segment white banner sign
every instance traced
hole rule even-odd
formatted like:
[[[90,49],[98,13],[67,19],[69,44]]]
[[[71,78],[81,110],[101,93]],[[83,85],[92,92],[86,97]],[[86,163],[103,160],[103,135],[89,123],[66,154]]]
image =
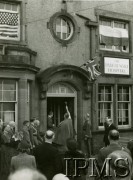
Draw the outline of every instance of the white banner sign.
[[[129,75],[129,59],[114,58],[108,57],[104,57],[104,73],[107,74],[112,74],[125,75]]]

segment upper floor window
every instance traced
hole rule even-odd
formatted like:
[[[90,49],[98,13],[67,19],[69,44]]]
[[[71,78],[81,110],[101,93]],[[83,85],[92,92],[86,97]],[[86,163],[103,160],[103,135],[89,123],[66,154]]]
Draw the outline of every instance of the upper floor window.
[[[49,22],[49,26],[48,26],[50,30],[52,35],[55,39],[56,40],[62,44],[65,45],[72,42],[72,41],[79,31],[79,29],[77,25],[77,23],[74,18],[70,14],[65,11],[61,11],[56,13],[51,17]]]
[[[20,9],[18,4],[11,3],[5,2],[0,1],[0,39],[9,40],[19,40],[20,38]]]
[[[59,38],[65,40],[66,40],[70,39],[73,34],[73,27],[72,22],[64,17],[58,17],[56,20],[56,24],[55,27],[56,25],[55,30],[56,34],[58,37]]]
[[[113,51],[122,52],[129,52],[129,30],[128,32],[129,26],[128,28],[129,24],[126,22],[120,21],[108,19],[101,18],[100,21],[99,31],[100,35],[100,49],[103,50]]]

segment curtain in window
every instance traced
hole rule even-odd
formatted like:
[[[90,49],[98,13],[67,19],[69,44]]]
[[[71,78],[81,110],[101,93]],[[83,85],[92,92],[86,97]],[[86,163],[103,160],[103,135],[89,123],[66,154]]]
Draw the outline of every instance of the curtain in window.
[[[4,121],[5,123],[9,123],[10,121],[14,121],[14,112],[4,112]]]

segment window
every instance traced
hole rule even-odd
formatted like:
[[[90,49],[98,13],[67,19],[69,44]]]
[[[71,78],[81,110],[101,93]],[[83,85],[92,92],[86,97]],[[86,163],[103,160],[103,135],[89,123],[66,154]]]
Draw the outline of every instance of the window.
[[[119,21],[108,19],[101,18],[100,21],[99,31],[100,35],[100,49],[103,50],[113,51],[122,52],[129,52],[129,34],[128,29],[129,24],[125,22],[121,21]]]
[[[119,128],[128,127],[126,128],[130,127],[130,123],[131,119],[130,114],[131,116],[131,91],[130,86],[124,85],[117,85],[116,98],[117,99],[113,99],[113,86],[107,85],[99,85],[98,88],[98,122],[99,128],[104,126],[105,118],[110,116],[113,121],[113,115],[114,113],[117,118],[116,121],[116,126],[117,124]],[[115,107],[117,108],[112,108]]]
[[[2,80],[0,78],[0,119],[1,119],[6,123],[8,123],[10,121],[15,121],[16,108],[17,100],[17,94],[16,90],[17,92],[16,81],[14,80],[4,80],[6,79]]]
[[[58,38],[65,40],[66,40],[70,39],[73,34],[73,27],[72,22],[64,17],[59,17],[56,19],[55,28],[55,32]]]
[[[117,101],[118,99],[117,108],[118,124],[119,127],[127,125],[128,127],[130,124],[130,111],[131,107],[130,107],[131,105],[130,98],[131,100],[130,95],[130,87],[128,86],[118,86],[117,91]]]
[[[112,110],[113,112],[112,107],[113,97],[112,86],[108,86],[100,85],[98,88],[98,117],[99,127],[102,127],[104,124],[106,117],[112,117],[112,112],[113,114]]]
[[[13,40],[19,40],[20,38],[20,10],[19,5],[11,3],[1,2],[0,3],[0,39]]]
[[[51,17],[49,22],[48,25],[49,28],[53,37],[55,38],[55,40],[63,44],[64,45],[68,44],[68,43],[72,42],[73,39],[79,31],[79,29],[75,20],[70,14],[65,11],[61,11],[56,13]]]

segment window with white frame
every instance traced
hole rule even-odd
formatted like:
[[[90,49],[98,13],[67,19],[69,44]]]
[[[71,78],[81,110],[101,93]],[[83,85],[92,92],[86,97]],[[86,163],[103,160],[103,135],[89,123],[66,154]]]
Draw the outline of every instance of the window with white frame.
[[[14,3],[8,2],[0,1],[0,39],[9,40],[20,40],[20,9],[19,5]]]
[[[130,87],[128,86],[123,86],[119,85],[117,88],[117,111],[118,121],[118,125],[119,127],[128,126],[130,125],[130,114],[131,104],[130,91]]]
[[[15,80],[1,79],[0,80],[0,119],[1,119],[6,123],[8,123],[10,121],[15,121],[16,117],[16,113],[17,99],[17,82]]]
[[[106,117],[112,117],[113,110],[112,105],[113,99],[113,95],[112,86],[106,85],[99,85],[98,90],[98,123],[99,127],[103,127],[104,125],[104,124]]]
[[[99,32],[100,36],[100,49],[103,50],[113,51],[122,52],[129,52],[129,24],[126,22],[114,20],[102,18],[100,18]]]
[[[60,16],[56,19],[55,28],[55,32],[58,38],[59,38],[63,40],[67,40],[71,38],[73,34],[74,30],[72,22],[67,18],[61,16],[60,18]]]

